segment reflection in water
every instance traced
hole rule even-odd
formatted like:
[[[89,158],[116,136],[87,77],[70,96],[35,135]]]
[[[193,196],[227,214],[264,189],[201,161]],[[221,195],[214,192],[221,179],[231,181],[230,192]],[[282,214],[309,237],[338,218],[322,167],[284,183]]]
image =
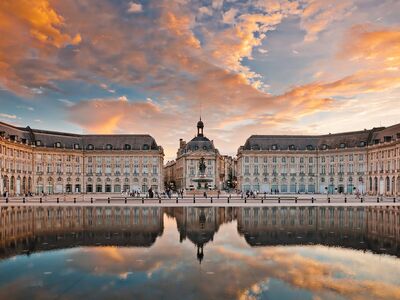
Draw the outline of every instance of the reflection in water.
[[[365,298],[388,299],[400,299],[400,262],[398,258],[381,254],[390,254],[399,257],[400,211],[398,207],[285,207],[265,208],[250,207],[240,208],[130,208],[108,207],[12,207],[1,209],[0,248],[3,259],[0,263],[0,298],[37,298],[44,299],[85,297],[93,299],[122,298],[193,298],[220,299],[225,298],[334,299],[339,298],[360,299]],[[11,255],[30,254],[8,259]],[[64,249],[59,251],[43,252],[56,249]]]

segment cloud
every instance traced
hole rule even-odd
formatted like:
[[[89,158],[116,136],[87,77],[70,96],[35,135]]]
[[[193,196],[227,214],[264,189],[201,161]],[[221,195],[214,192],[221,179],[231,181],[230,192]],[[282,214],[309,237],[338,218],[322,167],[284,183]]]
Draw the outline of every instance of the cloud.
[[[301,14],[301,28],[305,30],[306,32],[304,39],[305,42],[313,42],[318,38],[318,34],[327,28],[331,23],[335,21],[339,21],[351,14],[352,10],[354,6],[353,0],[345,0],[338,2],[334,2],[322,0],[309,0],[304,10]]]
[[[0,117],[2,118],[11,119],[17,119],[17,116],[13,114],[0,113]]]
[[[130,2],[129,5],[129,7],[127,11],[130,13],[138,13],[143,11],[143,9],[142,5],[134,2]]]

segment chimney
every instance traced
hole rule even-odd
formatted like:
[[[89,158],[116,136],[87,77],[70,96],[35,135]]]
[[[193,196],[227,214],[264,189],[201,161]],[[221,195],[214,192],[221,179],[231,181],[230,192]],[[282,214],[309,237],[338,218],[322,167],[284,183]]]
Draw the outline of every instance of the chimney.
[[[179,148],[182,149],[185,147],[186,143],[181,137],[179,141],[180,145],[179,143]]]

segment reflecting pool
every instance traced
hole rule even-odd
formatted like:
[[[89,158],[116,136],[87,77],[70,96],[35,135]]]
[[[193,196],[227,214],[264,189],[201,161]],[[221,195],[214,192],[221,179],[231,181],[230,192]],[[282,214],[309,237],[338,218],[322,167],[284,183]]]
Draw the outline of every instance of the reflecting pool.
[[[15,207],[1,208],[0,231],[0,299],[7,299],[183,299],[400,299],[400,208],[392,206],[380,207],[282,207],[204,208],[184,207],[180,208],[134,207],[54,207]]]

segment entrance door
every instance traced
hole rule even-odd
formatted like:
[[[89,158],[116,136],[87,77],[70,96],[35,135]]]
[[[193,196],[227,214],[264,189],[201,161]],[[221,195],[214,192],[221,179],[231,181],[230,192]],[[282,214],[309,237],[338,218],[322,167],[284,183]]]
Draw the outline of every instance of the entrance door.
[[[344,186],[343,185],[339,185],[338,188],[338,193],[344,193]]]

